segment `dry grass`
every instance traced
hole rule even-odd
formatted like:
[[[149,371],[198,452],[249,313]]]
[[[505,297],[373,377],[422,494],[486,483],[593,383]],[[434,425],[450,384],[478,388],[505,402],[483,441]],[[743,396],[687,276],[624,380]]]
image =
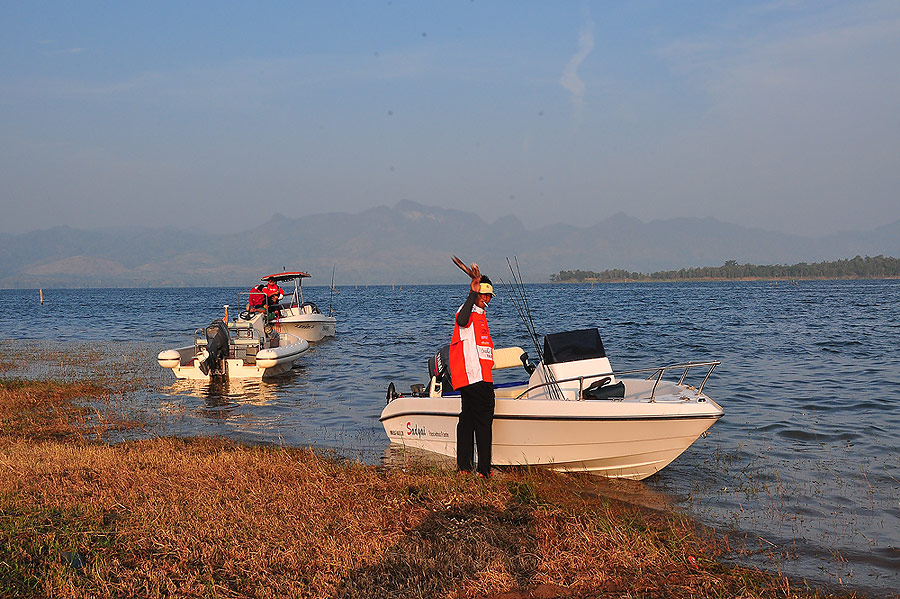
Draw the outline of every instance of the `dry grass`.
[[[425,465],[386,469],[332,461],[303,450],[244,446],[218,439],[156,439],[112,445],[87,441],[82,428],[86,412],[70,399],[104,392],[87,384],[0,382],[0,597],[506,597],[816,597],[781,578],[719,564],[722,546],[717,537],[680,514],[649,510],[604,497],[608,483],[592,477],[566,476],[539,470],[512,470],[487,482]]]
[[[86,429],[86,422],[91,410],[71,402],[77,398],[108,398],[107,390],[97,385],[85,382],[73,383],[52,381],[0,380],[0,423],[3,442],[19,437],[26,440],[67,439],[81,435]]]

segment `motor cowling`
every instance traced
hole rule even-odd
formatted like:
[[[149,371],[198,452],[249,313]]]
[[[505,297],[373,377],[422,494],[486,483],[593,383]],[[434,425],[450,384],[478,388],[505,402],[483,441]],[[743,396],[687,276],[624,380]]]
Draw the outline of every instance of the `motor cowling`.
[[[230,338],[228,329],[224,322],[220,320],[216,320],[206,327],[207,346],[206,350],[209,355],[205,361],[200,364],[200,368],[203,373],[207,374],[211,371],[216,372],[221,370],[221,366],[222,360],[227,358],[229,354],[229,346]]]
[[[433,377],[442,384],[442,388],[448,391],[453,389],[451,382],[451,377],[449,365],[449,354],[450,346],[447,345],[440,348],[428,361],[428,368],[429,380]]]

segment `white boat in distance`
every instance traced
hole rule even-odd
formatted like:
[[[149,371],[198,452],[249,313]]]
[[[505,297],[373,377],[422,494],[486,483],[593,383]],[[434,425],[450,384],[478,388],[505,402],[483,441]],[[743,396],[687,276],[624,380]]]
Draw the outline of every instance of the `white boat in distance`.
[[[495,385],[496,405],[493,425],[492,464],[546,466],[559,471],[580,471],[611,477],[642,479],[655,474],[679,456],[725,413],[722,408],[702,392],[704,386],[719,361],[694,362],[614,373],[596,328],[547,335],[544,339],[543,361],[533,366],[520,347],[494,349],[494,369],[525,367],[530,374],[528,382]],[[455,458],[456,452],[456,428],[460,411],[460,393],[451,391],[446,347],[429,361],[429,384],[411,386],[412,394],[398,395],[392,383],[380,418],[390,442]],[[694,369],[704,377],[697,388],[684,383],[687,375]],[[662,377],[680,373],[677,382]]]
[[[226,325],[228,306],[225,306],[225,320],[214,320],[210,325],[195,331],[193,344],[183,347],[164,350],[157,355],[158,362],[161,367],[170,368],[178,379],[189,379],[206,380],[216,376],[232,378],[260,378],[283,374],[291,370],[294,364],[310,347],[307,341],[292,334],[277,331],[275,327],[265,322],[265,314],[242,312],[240,316]]]
[[[285,297],[278,307],[280,314],[275,321],[279,329],[311,342],[319,341],[326,337],[334,336],[336,331],[336,320],[330,307],[328,315],[323,314],[314,302],[304,302],[302,288],[302,279],[312,276],[307,273],[298,271],[272,274],[262,278],[263,283],[271,278],[280,284],[286,281],[294,281],[294,289],[291,295]]]

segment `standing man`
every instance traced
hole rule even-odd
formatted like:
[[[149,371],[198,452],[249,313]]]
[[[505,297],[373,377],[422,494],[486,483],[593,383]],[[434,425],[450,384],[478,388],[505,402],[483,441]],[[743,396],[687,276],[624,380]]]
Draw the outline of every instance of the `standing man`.
[[[461,411],[457,428],[457,462],[459,471],[472,472],[474,465],[474,448],[477,443],[478,456],[477,473],[485,478],[491,475],[492,424],[495,406],[495,397],[492,379],[493,357],[493,342],[490,336],[485,310],[494,295],[490,279],[480,273],[478,265],[474,263],[468,268],[463,268],[471,277],[470,291],[465,303],[457,310],[449,357],[452,387],[461,392]]]

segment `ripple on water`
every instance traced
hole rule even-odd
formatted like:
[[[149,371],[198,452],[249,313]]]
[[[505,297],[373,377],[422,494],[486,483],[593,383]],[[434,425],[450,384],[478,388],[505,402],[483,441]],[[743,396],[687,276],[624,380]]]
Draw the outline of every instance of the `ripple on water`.
[[[862,436],[854,433],[839,433],[829,434],[813,430],[788,428],[783,430],[778,431],[778,435],[785,439],[796,441],[803,441],[821,444],[840,442],[845,443],[852,441]]]

